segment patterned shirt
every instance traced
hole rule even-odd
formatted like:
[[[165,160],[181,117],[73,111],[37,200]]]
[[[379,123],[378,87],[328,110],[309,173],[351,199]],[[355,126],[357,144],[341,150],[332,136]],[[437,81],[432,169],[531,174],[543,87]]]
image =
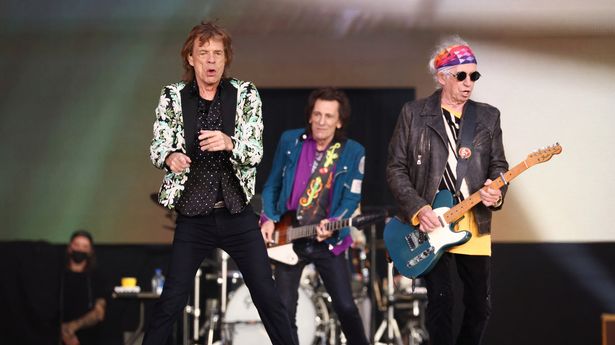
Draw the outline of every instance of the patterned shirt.
[[[204,215],[211,213],[215,203],[224,200],[227,209],[233,214],[241,212],[246,205],[239,181],[235,175],[230,160],[230,153],[226,151],[216,151],[212,152],[200,150],[197,136],[194,152],[187,153],[192,161],[190,174],[183,194],[178,201],[177,209],[181,214],[189,216]],[[197,105],[197,120],[198,130],[222,130],[222,115],[221,96],[222,88],[219,87],[213,100],[209,101],[199,97]],[[198,96],[198,87],[195,81],[192,86]]]

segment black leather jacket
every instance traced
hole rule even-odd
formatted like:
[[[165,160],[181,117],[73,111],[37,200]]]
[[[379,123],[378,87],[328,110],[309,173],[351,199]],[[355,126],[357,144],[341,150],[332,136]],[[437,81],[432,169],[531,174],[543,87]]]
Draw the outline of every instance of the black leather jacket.
[[[406,103],[402,109],[389,145],[387,167],[386,171],[388,184],[402,212],[402,219],[407,220],[422,207],[433,202],[446,166],[448,151],[446,144],[448,140],[442,117],[440,99],[442,90],[438,90],[429,97],[415,101]],[[476,105],[477,121],[473,142],[473,149],[466,175],[466,180],[471,194],[480,189],[488,178],[495,179],[508,170],[508,164],[506,160],[502,140],[499,110],[487,104],[470,101]],[[478,224],[478,230],[480,234],[490,233],[491,225],[491,211],[497,209],[487,207],[480,203],[472,209]],[[461,133],[465,129],[462,116]],[[503,197],[507,188],[503,188]]]

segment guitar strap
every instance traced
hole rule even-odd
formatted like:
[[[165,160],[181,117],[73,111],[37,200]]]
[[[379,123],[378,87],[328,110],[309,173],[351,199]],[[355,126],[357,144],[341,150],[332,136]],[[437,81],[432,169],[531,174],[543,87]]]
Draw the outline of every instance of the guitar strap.
[[[463,125],[460,130],[460,135],[457,147],[458,158],[456,170],[455,196],[459,196],[461,193],[461,186],[462,182],[465,177],[471,156],[473,152],[473,139],[476,127],[476,107],[473,101],[469,101],[466,106],[466,108],[462,116]]]
[[[332,143],[325,152],[323,157],[307,182],[307,186],[299,199],[297,210],[297,219],[300,225],[304,225],[318,222],[328,216],[327,214],[329,206],[329,192],[333,183],[333,169],[339,157],[343,147],[343,142],[337,141]]]

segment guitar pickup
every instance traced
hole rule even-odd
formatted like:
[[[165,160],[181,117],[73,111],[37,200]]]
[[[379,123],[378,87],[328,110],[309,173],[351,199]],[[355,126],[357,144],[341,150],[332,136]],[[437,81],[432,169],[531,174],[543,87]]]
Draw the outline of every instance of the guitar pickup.
[[[405,236],[406,241],[411,250],[414,250],[418,245],[419,244],[415,235],[415,232],[413,232]]]
[[[411,268],[430,256],[430,255],[434,253],[434,248],[435,247],[431,246],[430,247],[408,261],[406,267]]]
[[[411,250],[413,250],[417,247],[422,244],[428,239],[427,234],[426,234],[421,231],[413,231],[413,232],[405,236],[406,241]]]
[[[420,231],[418,233],[418,243],[421,244],[428,240],[429,239],[427,233]]]

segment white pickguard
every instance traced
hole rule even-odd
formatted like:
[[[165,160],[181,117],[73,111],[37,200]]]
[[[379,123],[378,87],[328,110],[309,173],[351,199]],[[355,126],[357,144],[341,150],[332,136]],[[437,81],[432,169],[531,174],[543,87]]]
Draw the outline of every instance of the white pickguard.
[[[444,225],[443,227],[439,227],[432,231],[428,233],[429,238],[429,242],[434,249],[434,253],[440,251],[443,246],[448,245],[452,243],[456,243],[464,239],[466,232],[455,232],[451,230],[449,225],[446,221],[443,215],[450,209],[446,207],[441,207],[433,210]]]
[[[287,244],[270,248],[267,249],[269,258],[290,265],[296,265],[298,261],[298,255],[294,252],[292,242]]]

